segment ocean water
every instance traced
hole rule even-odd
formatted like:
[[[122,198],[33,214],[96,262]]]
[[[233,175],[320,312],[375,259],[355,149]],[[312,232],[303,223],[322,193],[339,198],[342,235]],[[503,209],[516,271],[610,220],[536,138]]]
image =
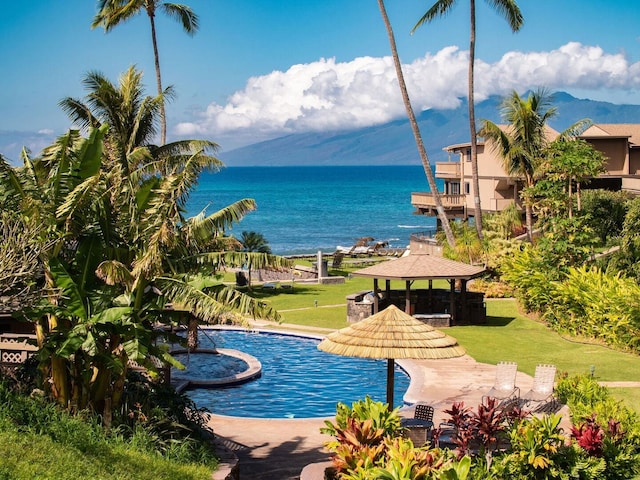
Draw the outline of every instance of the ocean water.
[[[186,206],[189,217],[206,208],[209,214],[243,198],[253,198],[257,204],[257,210],[249,213],[227,233],[240,237],[242,231],[255,231],[264,235],[274,253],[280,255],[313,254],[320,250],[326,253],[334,252],[338,245],[351,246],[359,237],[372,237],[378,241],[388,241],[390,246],[403,247],[409,245],[409,234],[435,229],[436,218],[414,215],[411,203],[411,193],[429,191],[427,180],[421,165],[411,166],[324,166],[292,167],[228,167],[217,173],[204,173]]]

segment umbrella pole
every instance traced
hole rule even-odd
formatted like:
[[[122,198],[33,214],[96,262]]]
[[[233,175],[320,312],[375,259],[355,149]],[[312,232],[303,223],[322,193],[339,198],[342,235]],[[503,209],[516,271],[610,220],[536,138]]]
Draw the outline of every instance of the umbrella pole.
[[[394,407],[394,358],[389,358],[387,364],[387,398],[388,410],[392,411]]]

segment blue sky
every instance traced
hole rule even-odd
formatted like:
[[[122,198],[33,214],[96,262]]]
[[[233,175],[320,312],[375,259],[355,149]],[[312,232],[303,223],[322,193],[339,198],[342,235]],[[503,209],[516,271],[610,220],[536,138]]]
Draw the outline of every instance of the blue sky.
[[[388,41],[376,0],[179,0],[190,5],[200,18],[200,30],[193,38],[184,33],[179,24],[160,15],[157,28],[164,86],[173,85],[178,95],[168,107],[168,138],[204,138],[218,142],[226,150],[291,133],[349,129],[388,121],[405,116],[395,80]],[[0,25],[0,82],[0,153],[15,162],[23,144],[35,153],[72,126],[57,103],[66,96],[83,97],[81,79],[90,70],[101,71],[114,81],[132,64],[144,71],[148,94],[156,93],[148,18],[141,15],[107,33],[89,28],[97,6],[93,0],[31,0],[4,2]],[[543,86],[580,97],[622,103],[640,104],[640,2],[636,0],[519,0],[525,21],[522,31],[512,34],[506,22],[482,0],[477,0],[476,98]],[[450,14],[409,35],[410,29],[434,0],[385,0],[415,109],[452,107],[465,95],[468,46],[468,0],[459,0]]]

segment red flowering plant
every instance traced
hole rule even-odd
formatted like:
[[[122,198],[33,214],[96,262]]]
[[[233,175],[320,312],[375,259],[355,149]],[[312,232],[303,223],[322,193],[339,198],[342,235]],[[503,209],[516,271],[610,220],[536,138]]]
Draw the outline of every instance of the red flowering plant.
[[[571,430],[571,434],[581,448],[585,450],[590,456],[601,457],[603,454],[603,445],[605,433],[601,426],[596,421],[596,416],[594,414],[584,422],[576,426],[572,426]]]

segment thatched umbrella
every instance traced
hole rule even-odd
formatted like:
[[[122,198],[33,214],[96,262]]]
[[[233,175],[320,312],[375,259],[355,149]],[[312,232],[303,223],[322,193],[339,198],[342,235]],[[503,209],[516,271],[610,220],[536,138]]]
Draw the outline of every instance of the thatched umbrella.
[[[387,401],[389,408],[393,408],[394,368],[394,359],[444,359],[458,357],[465,354],[464,348],[459,345],[455,339],[414,318],[392,304],[385,309],[359,322],[330,334],[318,345],[318,349],[330,353],[347,356],[377,359],[387,359]]]

